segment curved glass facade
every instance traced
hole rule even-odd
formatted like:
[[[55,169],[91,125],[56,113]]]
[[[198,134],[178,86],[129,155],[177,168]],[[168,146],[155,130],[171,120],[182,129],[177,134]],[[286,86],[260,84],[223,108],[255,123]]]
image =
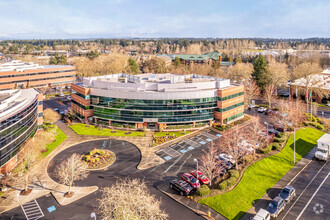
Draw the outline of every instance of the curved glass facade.
[[[94,116],[116,121],[139,122],[143,122],[143,118],[157,118],[158,122],[167,123],[171,123],[201,121],[213,120],[213,112],[217,105],[217,97],[212,97],[196,99],[168,100],[146,100],[126,99],[122,99],[105,97],[91,96],[91,101],[94,112]]]
[[[34,134],[38,127],[37,122],[37,111],[38,101],[34,100],[29,106],[20,112],[0,122],[0,166],[4,165],[8,161],[15,155],[20,147],[30,136]]]

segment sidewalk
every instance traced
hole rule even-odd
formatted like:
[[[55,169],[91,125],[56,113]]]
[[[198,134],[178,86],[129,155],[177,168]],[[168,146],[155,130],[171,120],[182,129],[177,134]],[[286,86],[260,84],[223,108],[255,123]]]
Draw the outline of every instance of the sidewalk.
[[[284,188],[286,185],[290,185],[294,179],[298,176],[303,169],[308,166],[314,156],[314,155],[316,148],[315,146],[307,155],[303,158],[280,179],[265,195],[256,202],[254,206],[253,206],[243,215],[241,219],[244,220],[250,220],[256,213],[261,208],[265,209],[270,201],[278,194],[278,189]]]
[[[70,198],[66,198],[62,195],[68,191],[68,186],[60,184],[52,180],[48,175],[47,170],[48,164],[55,155],[65,149],[73,145],[81,142],[82,140],[79,135],[77,135],[70,129],[66,129],[67,125],[59,121],[55,123],[68,137],[53,151],[37,165],[36,169],[39,171],[36,176],[40,179],[29,186],[34,189],[32,191],[28,196],[18,196],[22,189],[16,189],[10,188],[5,192],[0,200],[0,213],[2,213],[21,205],[26,203],[34,199],[41,197],[50,193],[53,195],[60,205],[66,205],[79,199],[85,196],[98,190],[98,186],[84,187],[72,187],[72,191],[76,193]]]

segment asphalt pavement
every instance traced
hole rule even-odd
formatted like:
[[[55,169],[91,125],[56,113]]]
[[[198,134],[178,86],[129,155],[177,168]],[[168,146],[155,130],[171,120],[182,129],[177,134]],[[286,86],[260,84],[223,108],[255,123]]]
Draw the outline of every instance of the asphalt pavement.
[[[314,159],[300,174],[291,184],[296,190],[296,196],[290,203],[286,205],[285,210],[279,215],[278,219],[291,220],[299,220],[297,219],[305,220],[318,219],[322,220],[326,219],[330,219],[330,202],[329,198],[330,186],[330,162],[325,162],[319,161]]]

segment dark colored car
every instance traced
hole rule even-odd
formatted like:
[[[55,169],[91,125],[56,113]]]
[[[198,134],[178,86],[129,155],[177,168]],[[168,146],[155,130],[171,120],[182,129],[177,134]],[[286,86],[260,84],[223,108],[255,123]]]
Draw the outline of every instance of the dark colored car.
[[[268,110],[264,111],[264,114],[267,115],[271,115],[273,112],[273,110],[271,109],[266,109]]]
[[[288,185],[282,189],[278,196],[282,198],[286,203],[289,203],[294,196],[296,195],[295,188],[291,186]]]
[[[185,181],[191,185],[193,189],[198,189],[200,188],[200,184],[198,180],[192,175],[188,173],[185,173],[181,175],[181,179]]]
[[[232,169],[234,165],[229,161],[222,161],[221,164],[226,170]]]
[[[191,171],[191,175],[192,175],[196,178],[203,184],[207,185],[211,182],[210,181],[202,172],[194,170],[195,171]],[[197,175],[198,172],[198,177]]]
[[[281,133],[277,130],[275,129],[268,129],[268,133],[271,134],[275,134],[273,135],[277,136]]]
[[[192,188],[189,183],[186,182],[182,180],[175,179],[173,180],[169,183],[170,188],[177,190],[180,194],[180,195],[184,196],[185,195],[189,195],[189,194],[192,190]]]
[[[271,215],[272,218],[273,216],[275,219],[284,208],[285,206],[285,202],[281,197],[277,196],[268,204],[268,205],[266,209]]]

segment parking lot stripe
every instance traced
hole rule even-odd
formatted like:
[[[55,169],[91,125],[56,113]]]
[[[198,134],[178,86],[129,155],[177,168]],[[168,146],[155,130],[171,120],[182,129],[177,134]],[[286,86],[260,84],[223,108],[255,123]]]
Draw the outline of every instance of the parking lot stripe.
[[[328,178],[330,174],[330,171],[328,174],[324,179],[317,189],[309,200],[308,202],[303,209],[297,218],[297,220],[299,220],[301,216],[312,200],[317,193],[324,183]]]
[[[328,162],[326,162],[317,173],[309,183],[298,197],[296,200],[287,212],[282,219],[286,219],[285,218],[287,215],[291,210],[300,198],[304,193],[309,186],[311,185],[314,180],[322,170]]]
[[[166,169],[163,173],[169,172],[167,171],[170,170],[178,161],[182,159],[183,155],[183,153],[179,158]]]
[[[39,205],[36,200],[33,200],[25,204],[21,205],[21,207],[25,216],[27,220],[38,219],[44,216],[44,215]]]
[[[187,157],[185,161],[180,165],[180,167],[176,172],[176,174],[179,173],[183,166],[186,162],[192,155],[191,153],[189,156],[190,157]]]

